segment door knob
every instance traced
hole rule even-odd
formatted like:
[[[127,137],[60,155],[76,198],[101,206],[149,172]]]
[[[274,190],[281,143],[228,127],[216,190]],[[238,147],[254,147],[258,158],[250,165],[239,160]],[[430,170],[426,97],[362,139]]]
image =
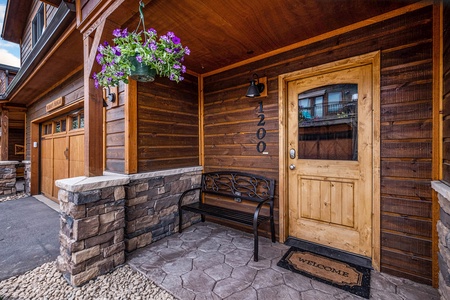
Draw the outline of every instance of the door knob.
[[[294,170],[296,168],[294,164],[292,164],[289,166],[290,170]]]

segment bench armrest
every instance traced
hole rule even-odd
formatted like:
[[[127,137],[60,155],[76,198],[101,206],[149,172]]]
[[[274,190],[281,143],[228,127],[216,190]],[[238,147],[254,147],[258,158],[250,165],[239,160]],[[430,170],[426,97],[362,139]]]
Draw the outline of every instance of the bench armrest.
[[[197,190],[201,190],[201,187],[195,187],[197,188],[192,188],[187,190],[183,192],[179,198],[178,203],[178,207],[180,208],[182,204],[183,199],[187,193],[188,194],[190,192]]]
[[[264,204],[268,203],[270,206],[270,216],[273,217],[273,198],[269,198],[265,200],[260,202],[257,206],[255,210],[254,217],[254,227],[257,223],[257,222],[259,215],[261,209]]]

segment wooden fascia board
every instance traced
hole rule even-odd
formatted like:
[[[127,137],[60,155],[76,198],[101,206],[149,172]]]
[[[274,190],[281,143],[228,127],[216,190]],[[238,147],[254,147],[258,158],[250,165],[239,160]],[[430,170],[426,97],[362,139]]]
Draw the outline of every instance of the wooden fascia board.
[[[52,6],[57,7],[61,4],[62,0],[39,0],[44,3]]]

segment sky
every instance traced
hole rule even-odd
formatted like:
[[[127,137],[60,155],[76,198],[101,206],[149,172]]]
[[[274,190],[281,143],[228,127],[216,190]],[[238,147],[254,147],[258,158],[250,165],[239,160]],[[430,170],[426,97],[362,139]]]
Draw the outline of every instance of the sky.
[[[3,64],[16,67],[20,67],[20,49],[19,44],[11,43],[4,40],[0,37],[0,64]],[[5,15],[6,5],[7,0],[0,0],[0,34],[3,29],[3,24]]]

